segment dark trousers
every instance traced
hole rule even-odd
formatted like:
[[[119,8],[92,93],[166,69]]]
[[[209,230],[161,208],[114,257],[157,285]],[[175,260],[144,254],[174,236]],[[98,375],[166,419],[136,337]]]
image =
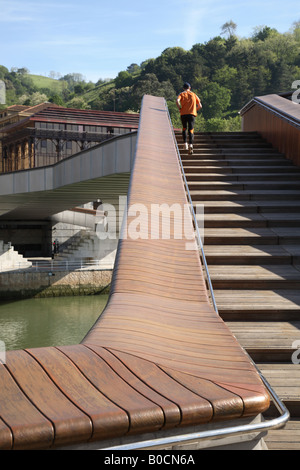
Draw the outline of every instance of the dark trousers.
[[[186,114],[188,115],[181,115],[182,128],[182,132],[183,142],[186,143],[187,141],[187,130],[188,132],[189,140],[189,144],[193,144],[194,138],[194,130],[195,116],[190,114]]]

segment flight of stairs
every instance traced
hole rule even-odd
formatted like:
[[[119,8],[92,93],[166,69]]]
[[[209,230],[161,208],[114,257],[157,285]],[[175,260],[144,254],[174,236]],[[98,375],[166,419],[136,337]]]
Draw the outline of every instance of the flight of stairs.
[[[218,308],[220,314],[240,343],[248,352],[266,378],[290,411],[291,419],[284,429],[269,431],[266,442],[269,449],[300,449],[300,364],[300,311],[300,168],[294,165],[256,133],[237,132],[233,133],[196,133],[193,155],[189,155],[183,148],[180,132],[176,136],[193,203],[204,204],[204,249]],[[277,410],[271,408],[268,415],[278,416]]]
[[[117,241],[113,240],[100,240],[95,231],[82,229],[77,234],[73,236],[69,243],[66,243],[65,247],[60,249],[58,253],[54,255],[54,260],[59,263],[69,262],[75,264],[79,262],[87,263],[91,263],[91,267],[96,262],[98,267],[105,269],[112,269],[114,265]]]
[[[19,254],[10,243],[6,243],[0,239],[0,272],[4,272],[13,270],[26,269],[31,267],[32,263],[27,259],[22,256],[24,255]]]

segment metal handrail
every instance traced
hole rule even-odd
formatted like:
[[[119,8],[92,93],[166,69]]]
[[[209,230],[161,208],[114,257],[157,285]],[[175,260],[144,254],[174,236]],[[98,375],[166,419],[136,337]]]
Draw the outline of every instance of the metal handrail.
[[[247,434],[255,432],[261,432],[273,429],[277,429],[282,427],[286,424],[290,417],[290,413],[266,379],[262,374],[245,349],[241,347],[257,371],[261,379],[269,393],[276,407],[280,414],[280,416],[267,421],[263,421],[259,423],[238,425],[192,433],[183,434],[175,436],[163,437],[151,440],[139,441],[139,442],[122,445],[103,448],[99,450],[131,450],[144,449],[156,446],[170,445],[199,439],[204,440],[211,440]],[[178,146],[176,140],[174,130],[167,105],[166,108],[173,133],[174,141],[176,147],[184,181],[187,189],[188,197],[190,203],[197,234],[198,241],[200,246],[206,272],[215,310],[218,315],[215,299],[206,261],[201,238],[192,202],[185,175]]]
[[[75,270],[86,269],[102,270],[113,269],[109,262],[106,265],[102,264],[102,260],[91,260],[87,261],[84,259],[70,260],[66,260],[68,259],[59,261],[58,260],[40,261],[42,260],[28,262],[24,261],[17,263],[9,265],[0,263],[0,272],[2,273],[14,271],[38,272],[49,271],[71,271]]]

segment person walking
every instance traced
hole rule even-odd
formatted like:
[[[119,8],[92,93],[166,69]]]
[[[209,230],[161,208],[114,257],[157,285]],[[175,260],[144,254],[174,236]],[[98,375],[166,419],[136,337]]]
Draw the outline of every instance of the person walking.
[[[184,91],[179,94],[176,101],[176,104],[180,112],[182,125],[182,135],[185,149],[191,154],[193,153],[194,131],[195,117],[197,116],[197,112],[202,108],[202,105],[199,97],[195,93],[191,91],[191,86],[189,83],[185,82],[183,86]],[[188,146],[187,139],[187,129],[188,130],[189,142]]]

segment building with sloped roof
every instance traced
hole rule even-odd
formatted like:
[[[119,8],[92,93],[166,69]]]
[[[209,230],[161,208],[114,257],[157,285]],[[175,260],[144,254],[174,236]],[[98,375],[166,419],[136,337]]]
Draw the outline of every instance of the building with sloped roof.
[[[5,167],[3,160],[2,141],[2,136],[5,133],[1,131],[9,127],[15,125],[43,109],[50,106],[56,106],[58,105],[47,102],[32,106],[18,105],[12,105],[0,111],[0,174]],[[15,165],[11,164],[9,165],[11,168]]]
[[[44,103],[34,107],[18,106],[12,106],[0,112],[0,139],[1,143],[0,172],[4,173],[14,171],[50,165],[81,151],[92,147],[114,136],[138,130],[139,114],[91,110],[84,110],[65,108],[49,103]]]
[[[49,102],[45,102],[37,105],[32,106],[18,105],[13,105],[6,108],[0,111],[0,129],[7,126],[11,124],[17,123],[25,118],[34,114],[49,106],[54,107],[58,107],[58,105]]]

